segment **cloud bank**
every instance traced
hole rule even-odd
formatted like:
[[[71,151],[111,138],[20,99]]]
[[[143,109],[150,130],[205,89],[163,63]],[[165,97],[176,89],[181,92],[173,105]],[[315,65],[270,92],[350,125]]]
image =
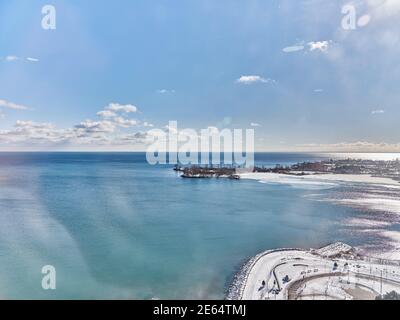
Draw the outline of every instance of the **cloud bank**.
[[[400,152],[400,143],[378,143],[363,141],[359,141],[357,142],[347,142],[327,144],[300,144],[295,147],[296,151],[311,152],[344,152],[348,153],[361,152],[367,152],[374,153],[381,152],[392,153],[396,153]]]
[[[153,125],[147,122],[141,123],[138,119],[129,118],[129,115],[137,112],[138,108],[136,106],[129,104],[124,105],[116,103],[111,103],[102,110],[97,113],[98,119],[94,120],[84,120],[73,126],[68,128],[58,128],[53,124],[18,120],[11,129],[0,131],[0,148],[5,149],[39,150],[76,148],[95,149],[100,147],[108,148],[112,148],[116,146],[123,146],[128,149],[136,144],[144,144],[149,137],[145,132],[129,132],[129,128],[137,130],[140,126],[145,127],[150,127]],[[13,103],[4,100],[0,100],[0,106],[12,109],[25,110],[29,108]]]

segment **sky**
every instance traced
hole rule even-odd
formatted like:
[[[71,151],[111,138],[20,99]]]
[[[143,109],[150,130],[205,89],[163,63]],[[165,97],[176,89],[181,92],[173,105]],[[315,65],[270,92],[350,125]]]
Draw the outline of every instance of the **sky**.
[[[333,1],[329,0],[217,0],[153,0],[123,0],[107,1],[55,0],[51,1],[27,0],[10,1],[0,0],[0,151],[143,151],[154,137],[151,132],[156,128],[167,131],[169,121],[177,121],[179,128],[254,129],[256,151],[400,152],[400,89],[400,0]],[[55,9],[55,29],[44,29],[41,21],[49,16],[41,10],[50,3]]]

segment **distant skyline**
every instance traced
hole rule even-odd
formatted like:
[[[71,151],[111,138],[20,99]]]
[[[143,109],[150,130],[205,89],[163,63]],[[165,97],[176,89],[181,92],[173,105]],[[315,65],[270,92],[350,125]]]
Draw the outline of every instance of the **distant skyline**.
[[[315,0],[227,1],[201,0],[179,1],[174,0],[94,2],[84,2],[76,0],[56,0],[51,3],[56,10],[56,30],[44,30],[41,25],[43,0],[0,1],[0,151],[144,151],[151,137],[148,131],[157,128],[166,130],[169,121],[177,121],[180,129],[190,128],[198,130],[210,127],[237,129],[255,129],[255,151],[341,152],[400,152],[400,92],[398,88],[400,81],[400,0],[365,0],[343,1]],[[343,22],[350,22],[345,6],[355,9],[355,28],[345,29]]]

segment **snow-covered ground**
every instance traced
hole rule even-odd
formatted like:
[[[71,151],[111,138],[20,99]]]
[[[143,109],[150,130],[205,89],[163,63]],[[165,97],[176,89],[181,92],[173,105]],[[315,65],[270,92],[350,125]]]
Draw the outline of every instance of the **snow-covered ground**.
[[[345,253],[350,253],[353,249],[352,247],[346,244],[339,242],[332,244],[319,249],[312,251],[316,254],[323,257],[334,257],[340,254]]]
[[[309,185],[334,186],[338,183],[348,182],[349,183],[365,183],[369,184],[382,185],[394,188],[400,188],[400,183],[389,178],[374,177],[370,175],[344,174],[312,174],[300,176],[274,173],[241,173],[240,175],[241,179],[251,179],[266,183],[278,183],[294,185],[301,184]]]
[[[357,255],[349,245],[338,243],[318,250],[282,249],[268,251],[259,255],[250,261],[243,271],[239,281],[233,287],[236,294],[227,297],[232,299],[255,300],[271,299],[275,300],[290,299],[374,299],[377,295],[386,293],[394,290],[400,293],[400,261],[392,261],[375,260]]]

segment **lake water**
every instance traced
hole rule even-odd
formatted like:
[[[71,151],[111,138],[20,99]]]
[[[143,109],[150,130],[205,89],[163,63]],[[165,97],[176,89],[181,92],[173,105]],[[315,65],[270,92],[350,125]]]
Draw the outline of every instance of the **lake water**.
[[[246,259],[266,249],[281,247],[317,247],[336,241],[368,247],[380,247],[387,239],[382,234],[382,229],[398,232],[397,208],[383,209],[349,205],[343,199],[373,198],[384,193],[386,199],[399,200],[398,191],[379,187],[369,188],[358,185],[300,186],[264,184],[249,180],[234,181],[225,179],[182,179],[168,166],[148,166],[142,153],[0,153],[0,298],[33,299],[159,299],[223,298],[227,285],[235,272]],[[290,164],[300,161],[330,158],[338,155],[289,154],[256,154],[256,163],[261,165]],[[57,290],[46,291],[41,288],[42,277],[41,270],[44,265],[53,265],[57,272]],[[371,227],[368,221],[377,221]]]

